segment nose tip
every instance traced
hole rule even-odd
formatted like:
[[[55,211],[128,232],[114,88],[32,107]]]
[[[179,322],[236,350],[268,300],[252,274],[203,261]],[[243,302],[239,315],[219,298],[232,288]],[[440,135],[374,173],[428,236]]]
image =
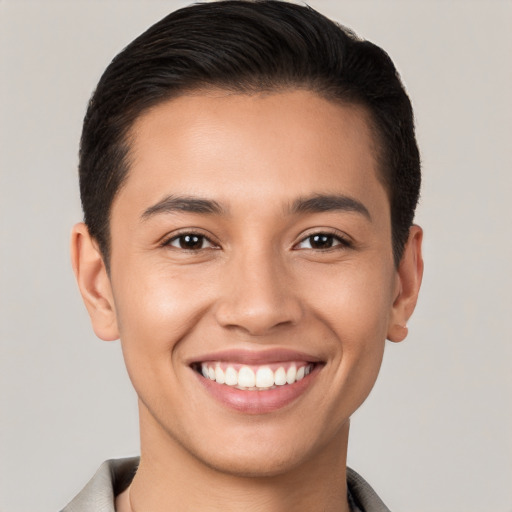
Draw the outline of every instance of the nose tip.
[[[292,325],[295,323],[291,317],[292,315],[283,314],[285,309],[281,307],[279,309],[270,307],[270,304],[254,305],[256,304],[245,304],[239,301],[236,305],[236,309],[231,306],[228,311],[226,305],[218,311],[218,317],[220,322],[223,327],[235,329],[237,328],[253,336],[263,336],[278,327],[288,325]]]
[[[263,336],[280,327],[289,326],[297,324],[302,315],[302,308],[300,302],[293,292],[288,279],[276,266],[270,266],[266,268],[252,266],[230,274],[228,279],[229,283],[225,288],[223,299],[218,304],[216,311],[217,320],[224,328],[239,329],[252,336]]]

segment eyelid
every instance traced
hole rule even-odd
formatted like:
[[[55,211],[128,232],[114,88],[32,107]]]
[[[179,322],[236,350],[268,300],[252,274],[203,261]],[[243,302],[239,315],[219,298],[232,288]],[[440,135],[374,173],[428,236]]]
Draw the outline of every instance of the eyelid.
[[[205,234],[202,230],[195,228],[183,228],[168,234],[162,238],[159,244],[160,247],[170,247],[179,250],[183,251],[187,251],[187,249],[180,248],[172,246],[171,242],[183,236],[192,235],[204,238],[212,246],[201,249],[195,250],[188,250],[191,252],[197,252],[201,250],[208,249],[219,249],[220,245],[215,241],[211,235]]]
[[[331,236],[341,242],[332,247],[325,249],[315,249],[313,248],[307,249],[320,252],[326,252],[330,250],[335,250],[338,248],[354,248],[354,243],[351,237],[350,237],[345,233],[336,229],[332,228],[315,228],[311,230],[311,231],[301,235],[300,239],[293,245],[292,249],[297,250],[302,250],[296,247],[309,238],[316,235],[326,235]]]

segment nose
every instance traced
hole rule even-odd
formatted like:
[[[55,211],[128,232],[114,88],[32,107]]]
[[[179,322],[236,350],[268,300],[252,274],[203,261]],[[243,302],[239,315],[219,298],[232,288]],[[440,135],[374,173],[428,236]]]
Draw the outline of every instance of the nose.
[[[298,324],[303,314],[301,302],[293,287],[293,280],[283,261],[271,251],[260,251],[255,254],[245,255],[233,259],[224,270],[222,296],[218,302],[215,311],[217,322],[225,328],[238,329],[252,336],[263,336],[271,333],[280,327],[289,326]]]

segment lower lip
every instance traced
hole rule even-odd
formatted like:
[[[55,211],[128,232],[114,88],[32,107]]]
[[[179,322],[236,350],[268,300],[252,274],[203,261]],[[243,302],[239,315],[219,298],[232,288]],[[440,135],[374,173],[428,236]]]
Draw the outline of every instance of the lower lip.
[[[218,401],[229,408],[248,414],[261,414],[268,413],[279,410],[302,396],[314,381],[320,369],[320,365],[317,364],[310,373],[301,380],[294,383],[276,387],[272,389],[260,391],[250,390],[241,390],[206,378],[194,371],[199,381],[209,393]]]

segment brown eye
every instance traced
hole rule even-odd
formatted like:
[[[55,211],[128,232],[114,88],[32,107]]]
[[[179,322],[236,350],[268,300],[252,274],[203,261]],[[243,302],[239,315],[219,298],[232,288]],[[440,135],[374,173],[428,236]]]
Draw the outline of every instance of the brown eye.
[[[205,236],[197,234],[191,233],[186,233],[175,237],[170,240],[167,245],[177,248],[192,251],[197,251],[202,249],[214,247],[213,245]]]
[[[310,245],[313,249],[324,249],[331,248],[334,243],[334,238],[332,235],[324,234],[317,234],[309,237],[309,241]]]
[[[337,247],[341,248],[350,246],[350,243],[341,237],[333,234],[327,233],[316,233],[307,237],[300,242],[296,247],[299,249],[326,250]]]

